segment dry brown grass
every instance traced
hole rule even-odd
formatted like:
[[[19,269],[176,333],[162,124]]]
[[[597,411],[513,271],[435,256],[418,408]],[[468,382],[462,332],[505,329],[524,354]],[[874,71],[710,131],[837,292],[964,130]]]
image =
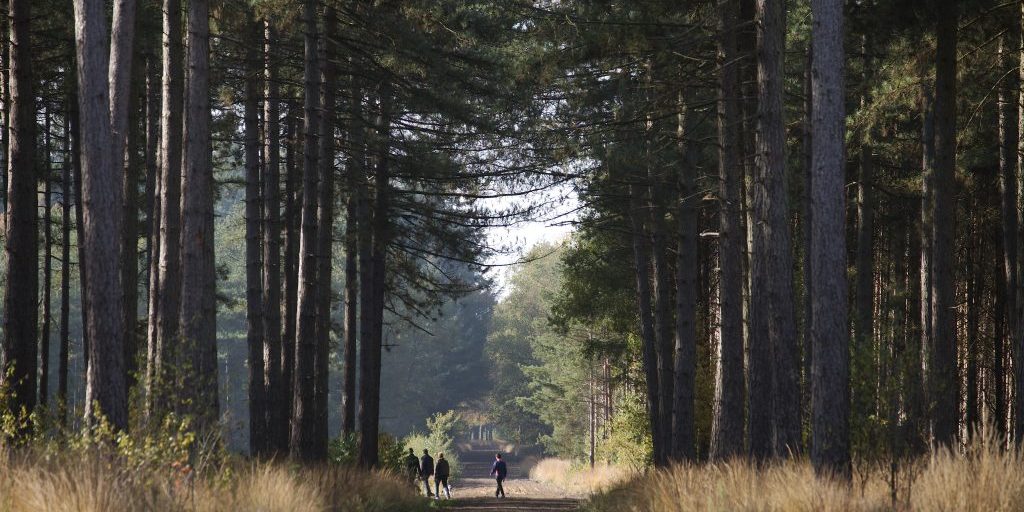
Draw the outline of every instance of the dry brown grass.
[[[593,468],[577,466],[566,460],[554,458],[547,458],[539,461],[530,468],[529,475],[532,480],[554,484],[575,494],[589,494],[608,489],[633,477],[635,473],[622,467],[599,464]]]
[[[46,511],[63,512],[179,511],[304,512],[343,511],[349,512],[420,511],[429,509],[428,505],[409,484],[391,474],[371,473],[344,467],[299,468],[281,464],[238,464],[236,468],[224,468],[215,475],[194,478],[172,468],[159,471],[126,467],[116,459],[92,455],[78,459],[47,457],[0,455],[0,510],[12,512]]]
[[[851,483],[816,477],[809,463],[804,460],[791,461],[760,469],[743,461],[738,461],[701,465],[682,465],[646,474],[591,499],[584,509],[593,512],[747,511],[770,512],[891,511],[950,511],[979,512],[1024,510],[1024,458],[1018,449],[1002,450],[994,443],[982,442],[961,453],[938,452],[915,463],[909,477],[898,486],[895,503],[889,484],[889,473],[882,470],[860,472],[862,476]]]

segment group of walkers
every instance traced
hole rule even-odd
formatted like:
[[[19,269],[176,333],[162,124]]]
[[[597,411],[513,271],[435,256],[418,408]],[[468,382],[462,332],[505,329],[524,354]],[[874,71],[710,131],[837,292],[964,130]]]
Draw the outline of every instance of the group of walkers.
[[[443,453],[438,454],[438,459],[436,463],[429,453],[429,449],[424,449],[422,457],[417,458],[413,449],[411,447],[405,459],[406,468],[410,481],[414,482],[418,480],[422,481],[427,495],[436,499],[440,499],[440,489],[444,490],[447,498],[451,500],[451,488],[448,482],[450,474],[450,466]],[[507,466],[500,453],[496,453],[490,474],[496,481],[495,498],[505,498],[505,492],[503,488],[503,482],[507,476],[508,471]],[[434,481],[434,490],[430,489],[430,479],[433,475]]]
[[[451,489],[448,483],[448,479],[450,475],[450,466],[443,453],[439,453],[436,465],[427,448],[423,450],[423,456],[417,460],[414,451],[411,447],[406,459],[406,467],[411,480],[419,479],[423,482],[426,493],[428,497],[440,498],[440,488],[444,489],[448,499],[451,499]],[[434,489],[432,493],[430,486],[430,476],[434,476]]]

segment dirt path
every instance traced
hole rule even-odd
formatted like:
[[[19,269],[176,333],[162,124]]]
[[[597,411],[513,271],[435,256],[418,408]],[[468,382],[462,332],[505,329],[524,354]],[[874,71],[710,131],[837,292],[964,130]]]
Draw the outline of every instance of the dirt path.
[[[526,471],[513,455],[505,455],[509,470],[509,475],[503,485],[507,498],[499,499],[494,498],[495,481],[488,476],[497,446],[462,450],[459,454],[463,475],[454,483],[453,494],[454,499],[446,508],[463,511],[494,512],[508,511],[513,512],[529,511],[538,512],[551,512],[572,511],[578,508],[580,496],[575,496],[553,485],[530,480]]]

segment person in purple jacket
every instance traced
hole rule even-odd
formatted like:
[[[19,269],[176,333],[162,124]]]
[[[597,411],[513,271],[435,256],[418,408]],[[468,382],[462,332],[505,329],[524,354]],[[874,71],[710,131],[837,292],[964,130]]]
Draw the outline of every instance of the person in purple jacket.
[[[505,493],[502,484],[504,479],[507,477],[507,465],[502,459],[502,455],[498,452],[495,456],[495,460],[490,473],[491,476],[495,477],[497,486],[495,494],[496,498],[505,498]]]

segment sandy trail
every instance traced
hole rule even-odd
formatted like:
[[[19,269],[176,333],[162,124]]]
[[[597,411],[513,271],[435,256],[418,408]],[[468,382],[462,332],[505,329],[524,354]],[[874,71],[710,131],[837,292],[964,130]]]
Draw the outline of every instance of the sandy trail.
[[[459,455],[463,474],[453,485],[453,501],[447,504],[449,509],[477,512],[518,512],[522,511],[543,512],[556,512],[577,510],[581,496],[572,494],[554,485],[531,480],[514,456],[505,454],[506,460],[509,467],[509,475],[503,485],[507,498],[497,500],[494,496],[496,486],[494,479],[489,477],[489,473],[497,445],[460,450]]]

